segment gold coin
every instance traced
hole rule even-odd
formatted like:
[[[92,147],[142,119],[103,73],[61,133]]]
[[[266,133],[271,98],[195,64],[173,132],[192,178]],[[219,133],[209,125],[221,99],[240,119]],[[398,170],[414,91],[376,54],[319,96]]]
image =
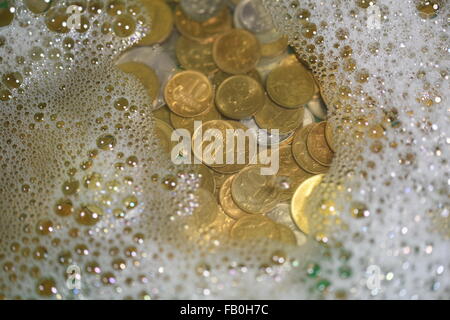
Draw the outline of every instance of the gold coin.
[[[330,166],[334,155],[332,151],[329,147],[326,140],[325,135],[325,130],[326,122],[321,122],[313,125],[313,126],[308,135],[306,140],[306,144],[308,151],[312,158],[324,166]]]
[[[306,234],[309,234],[309,226],[307,217],[305,213],[305,205],[307,201],[309,196],[312,194],[315,187],[319,185],[324,175],[320,174],[312,177],[304,181],[297,189],[292,199],[291,204],[291,210],[292,218],[295,223],[300,230]]]
[[[298,63],[293,65],[280,66],[272,70],[267,77],[266,84],[266,88],[269,95],[273,101],[282,106],[288,108],[297,108],[307,103],[313,97],[315,89],[313,78],[308,70]]]
[[[293,245],[297,245],[297,239],[294,233],[290,228],[286,226],[281,224],[277,224],[277,227],[279,231],[280,236],[279,237],[279,241],[288,244]]]
[[[232,238],[242,240],[265,239],[279,240],[280,236],[280,231],[276,224],[273,221],[266,217],[261,215],[249,215],[243,217],[236,221],[232,227],[231,226],[230,234]]]
[[[171,8],[163,1],[147,0],[141,0],[143,6],[147,9],[151,27],[150,32],[139,41],[138,45],[148,46],[156,43],[160,43],[167,39],[173,30],[173,26],[174,20]]]
[[[162,148],[164,152],[170,154],[172,149],[175,145],[175,144],[176,143],[171,141],[171,137],[173,130],[173,128],[163,121],[159,119],[156,118],[154,119],[155,123],[155,134],[156,136],[159,140]]]
[[[218,69],[212,57],[212,44],[203,44],[189,39],[185,37],[181,36],[177,41],[176,46],[176,55],[179,62],[184,69],[190,69],[202,72],[206,75],[210,74],[214,72]]]
[[[285,36],[283,36],[278,39],[272,42],[268,43],[261,43],[261,53],[262,57],[268,58],[272,58],[280,55],[287,49],[288,45],[288,38]]]
[[[202,22],[198,22],[187,17],[179,6],[175,9],[175,24],[179,32],[184,36],[192,40],[203,42],[212,42],[218,36],[227,31],[231,29],[232,25],[232,19],[229,11],[226,7],[215,16],[207,20]]]
[[[226,79],[218,88],[215,101],[218,109],[221,113],[227,117],[238,120],[250,117],[258,111],[263,105],[265,101],[265,97],[263,88],[257,81],[250,77],[245,75],[237,75]]]
[[[303,121],[304,113],[304,107],[299,108],[295,109],[288,109],[280,107],[274,103],[270,98],[266,98],[263,107],[255,114],[254,118],[257,124],[260,128],[267,129],[278,129],[281,135],[287,134],[293,131],[297,128],[302,125]]]
[[[260,171],[263,166],[257,165],[247,167],[238,173],[233,180],[231,190],[232,196],[235,203],[244,211],[257,214],[266,213],[275,207],[279,199],[279,190],[276,184],[276,177],[272,175],[262,175]]]
[[[212,193],[213,194],[215,193],[216,185],[215,179],[213,174],[211,170],[206,166],[202,164],[200,164],[195,166],[201,176],[200,177],[200,188],[208,191]]]
[[[120,70],[127,73],[133,74],[143,85],[147,90],[152,102],[157,98],[160,88],[160,83],[159,79],[154,70],[150,67],[142,63],[136,62],[127,62],[117,65]]]
[[[168,105],[164,105],[159,108],[153,111],[152,110],[152,115],[156,118],[161,120],[170,125],[172,125],[170,119],[170,113],[171,115],[170,109],[166,106]]]
[[[205,122],[198,128],[194,132],[192,139],[192,147],[194,155],[206,165],[213,168],[225,166],[226,160],[226,130],[233,129],[233,126],[226,121],[222,120],[210,120],[212,121]],[[203,138],[207,138],[205,135],[209,129],[219,130],[212,135],[210,140]],[[216,149],[213,147],[217,144],[222,146],[222,157],[218,154],[216,154]],[[214,148],[211,150],[208,148]]]
[[[170,116],[170,121],[173,127],[177,129],[187,129],[192,135],[194,131],[194,121],[200,121],[205,122],[213,120],[218,120],[222,119],[222,117],[213,104],[211,107],[201,114],[193,117],[188,118],[179,116],[171,111]]]
[[[256,37],[247,31],[240,29],[234,29],[217,38],[213,46],[213,57],[218,67],[225,72],[232,74],[244,74],[255,68],[259,60],[261,55],[259,42]]]
[[[164,94],[166,102],[171,111],[182,117],[193,117],[199,115],[207,110],[212,104],[213,94],[212,85],[206,76],[197,71],[188,70],[177,73],[169,80],[164,90]]]
[[[333,152],[336,152],[335,142],[333,136],[333,129],[330,123],[330,121],[326,121],[325,132],[325,137],[328,144],[328,145]]]
[[[234,178],[234,175],[228,177],[225,181],[220,188],[219,195],[219,201],[224,211],[227,215],[233,219],[237,220],[244,216],[248,215],[248,213],[240,209],[234,202],[231,195],[231,185]]]
[[[194,219],[196,225],[198,226],[211,224],[215,220],[217,216],[219,211],[219,207],[212,193],[204,189],[198,188],[195,193],[194,197],[196,201],[196,206],[193,212],[192,216]]]
[[[313,159],[309,153],[306,144],[306,140],[308,135],[314,124],[310,124],[296,131],[292,145],[292,150],[293,156],[298,165],[303,169],[308,172],[315,174],[325,173],[328,171],[328,167],[322,165]]]
[[[215,72],[211,80],[215,88],[219,87],[222,82],[233,75],[227,73],[221,70],[217,70],[219,71]],[[255,69],[254,69],[245,74],[258,81],[262,86],[263,82],[260,73]]]

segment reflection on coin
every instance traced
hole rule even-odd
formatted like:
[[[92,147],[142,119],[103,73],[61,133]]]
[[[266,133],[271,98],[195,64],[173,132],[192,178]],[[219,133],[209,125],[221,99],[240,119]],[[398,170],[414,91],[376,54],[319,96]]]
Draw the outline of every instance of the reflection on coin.
[[[271,71],[268,76],[266,82],[266,86],[269,96],[278,104],[287,108],[297,108],[307,103],[312,97],[314,93],[314,81],[309,71],[299,63],[290,65],[280,66]]]
[[[212,223],[215,219],[219,211],[219,207],[212,193],[206,190],[200,188],[195,191],[194,197],[197,203],[192,215],[197,226],[206,225]]]
[[[198,164],[200,165],[196,165],[196,169],[197,169],[200,176],[200,185],[199,187],[208,191],[213,194],[215,193],[216,184],[215,181],[214,176],[211,170],[206,166],[202,164]]]
[[[190,70],[188,71],[183,71],[176,74],[168,81],[164,91],[164,96],[167,104],[171,111],[183,117],[194,117],[206,111],[212,104],[213,93],[212,86],[207,77],[199,72]]]
[[[326,140],[325,135],[325,130],[326,122],[321,122],[314,124],[308,135],[306,140],[306,144],[308,151],[312,158],[324,166],[330,166],[333,158],[333,153],[329,147]]]
[[[138,42],[138,45],[143,45],[148,46],[156,43],[160,43],[167,39],[172,31],[173,27],[173,16],[171,8],[163,1],[150,1],[141,1],[143,6],[148,10],[151,27],[150,32],[143,38]]]
[[[201,42],[212,42],[216,37],[225,32],[231,29],[232,21],[231,16],[227,8],[222,9],[217,15],[205,21],[200,22],[190,19],[178,6],[175,11],[175,23],[178,30],[182,35],[190,39]]]
[[[231,194],[231,185],[235,175],[228,177],[223,184],[220,189],[219,194],[219,200],[222,207],[225,213],[232,218],[236,220],[249,214],[242,210],[234,203]]]
[[[202,44],[182,36],[177,40],[176,47],[176,55],[179,62],[184,69],[190,69],[202,72],[206,75],[210,74],[216,71],[217,67],[212,57],[212,44]]]
[[[260,58],[260,46],[258,41],[255,36],[244,30],[234,29],[217,38],[213,46],[213,57],[218,67],[225,72],[232,74],[244,74],[255,68],[256,65]]]
[[[305,204],[312,193],[316,186],[320,184],[324,175],[320,174],[312,177],[306,180],[299,186],[294,195],[291,202],[291,207],[292,219],[296,224],[299,229],[306,234],[309,234],[309,226],[308,222],[307,217],[304,210],[305,208]]]
[[[242,240],[265,239],[279,240],[280,232],[276,224],[268,218],[261,215],[249,215],[241,218],[235,222],[230,231],[231,238]]]
[[[163,121],[159,119],[156,118],[154,119],[155,123],[155,134],[156,136],[159,140],[163,150],[167,153],[170,154],[172,148],[175,144],[176,143],[171,141],[171,137],[173,130],[173,128]]]
[[[278,193],[279,191],[276,184],[276,178],[272,175],[262,175],[260,171],[262,166],[256,165],[247,167],[238,173],[233,180],[231,190],[232,196],[235,203],[243,210],[250,213],[266,213],[274,207],[278,201]]]
[[[256,113],[254,117],[256,122],[260,128],[267,129],[278,129],[280,134],[287,134],[293,131],[301,125],[304,117],[304,109],[303,107],[296,109],[288,109],[280,107],[268,98],[266,98],[263,107]]]
[[[335,142],[334,140],[333,133],[333,129],[331,124],[330,121],[326,121],[325,132],[325,137],[328,144],[328,145],[333,152],[336,152]]]
[[[179,116],[171,111],[170,116],[170,121],[172,125],[175,129],[187,129],[193,135],[194,129],[194,121],[199,121],[206,122],[212,120],[220,120],[222,117],[213,104],[212,106],[199,115],[192,117],[188,118]]]
[[[242,119],[250,117],[258,111],[258,109],[262,107],[265,101],[264,91],[260,84],[257,81],[250,77],[245,75],[237,75],[226,79],[218,88],[216,96],[216,104],[219,111],[226,116],[233,119]]]
[[[131,62],[125,62],[117,65],[118,68],[127,73],[133,74],[143,85],[148,91],[151,101],[155,100],[158,94],[160,87],[160,83],[158,78],[154,70],[150,67],[144,64],[138,62],[134,62],[130,61]]]
[[[306,171],[314,174],[325,173],[328,171],[328,167],[322,165],[313,159],[309,153],[307,149],[306,142],[307,137],[314,124],[311,124],[296,131],[292,145],[292,150],[294,158],[298,165]]]

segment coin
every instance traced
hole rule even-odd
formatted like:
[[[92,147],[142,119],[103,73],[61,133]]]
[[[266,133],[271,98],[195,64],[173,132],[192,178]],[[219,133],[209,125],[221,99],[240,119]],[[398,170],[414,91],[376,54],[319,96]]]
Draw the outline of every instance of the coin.
[[[296,131],[292,145],[292,151],[294,158],[298,165],[306,171],[314,174],[325,173],[328,171],[328,167],[322,165],[313,159],[309,153],[307,149],[306,143],[306,139],[308,135],[314,124],[310,124]]]
[[[240,209],[234,202],[231,195],[231,185],[233,180],[235,176],[233,175],[227,178],[220,188],[219,195],[219,201],[225,213],[231,218],[236,220],[244,216],[248,215],[248,213]]]
[[[200,160],[205,164],[213,168],[225,166],[226,160],[226,130],[233,129],[233,126],[226,121],[222,120],[212,120],[203,123],[200,127],[195,130],[192,139],[192,147],[195,157]],[[214,135],[212,135],[210,140],[206,139],[205,135],[209,129],[214,129]],[[216,145],[220,146],[221,144],[222,155],[216,153],[217,150],[214,148]],[[213,148],[212,151],[208,148]]]
[[[233,29],[218,37],[214,43],[213,48],[213,57],[218,67],[225,72],[232,74],[244,74],[255,68],[255,67],[261,56],[260,45],[256,37],[247,31],[239,29]]]
[[[308,135],[306,140],[306,144],[308,151],[312,158],[324,166],[330,166],[334,155],[332,151],[329,147],[326,140],[325,135],[325,130],[326,122],[321,122],[313,125]]]
[[[159,79],[154,70],[150,67],[142,63],[130,61],[131,62],[125,62],[117,65],[118,68],[124,72],[134,75],[143,85],[146,88],[151,99],[151,101],[154,101],[158,95],[160,88],[160,83]]]
[[[215,72],[211,80],[214,86],[215,87],[219,87],[220,84],[225,80],[233,75],[227,73],[221,70],[220,70],[216,72]],[[254,69],[245,74],[251,77],[257,81],[261,84],[263,83],[262,80],[260,73],[255,69]]]
[[[262,166],[258,165],[254,165],[245,168],[236,175],[232,183],[231,191],[234,202],[243,210],[250,213],[265,213],[272,209],[277,203],[279,198],[278,195],[279,191],[275,182],[275,176],[271,175],[262,175],[260,171]]]
[[[159,119],[156,118],[154,119],[155,123],[155,134],[156,136],[159,140],[162,148],[165,152],[170,154],[172,148],[175,144],[176,143],[171,141],[171,137],[173,130],[173,128],[163,121]]]
[[[264,91],[260,84],[257,81],[250,77],[245,75],[237,75],[229,78],[222,82],[217,91],[216,98],[216,104],[219,111],[226,116],[233,119],[242,119],[250,117],[258,111],[263,105],[265,101]]]
[[[175,24],[179,32],[184,36],[190,39],[201,42],[212,42],[216,37],[225,32],[231,29],[232,21],[231,16],[227,8],[222,9],[217,15],[205,21],[200,22],[190,19],[178,6],[175,10]]]
[[[277,105],[270,99],[266,97],[265,102],[262,108],[256,113],[254,117],[256,122],[258,126],[264,129],[278,129],[281,135],[290,133],[300,126],[302,125],[304,114],[304,109],[303,107],[296,109],[288,109],[280,107]]]
[[[279,241],[288,244],[293,245],[297,245],[297,239],[295,235],[292,230],[288,227],[284,225],[280,224],[277,224],[277,227],[279,231]]]
[[[267,239],[278,240],[280,236],[280,231],[275,223],[268,218],[264,216],[260,215],[249,215],[241,218],[235,222],[230,231],[230,236],[235,239],[244,240],[262,239],[266,238]]]
[[[199,22],[204,21],[214,16],[222,9],[224,4],[224,0],[184,0],[180,2],[181,9],[191,18]]]
[[[333,136],[333,129],[331,124],[330,121],[326,121],[325,132],[325,137],[328,144],[328,145],[333,152],[336,152],[335,142]]]
[[[308,102],[312,97],[314,93],[314,81],[311,75],[307,69],[303,67],[300,63],[290,65],[280,66],[274,69],[268,74],[266,82],[266,88],[269,95],[277,104],[287,108],[297,108]]]
[[[309,234],[309,225],[307,217],[305,211],[305,205],[307,201],[309,196],[312,194],[315,187],[319,185],[324,175],[320,174],[312,177],[304,181],[297,189],[292,199],[291,204],[291,210],[292,218],[295,223],[300,230],[306,234]]]
[[[173,127],[177,129],[187,129],[192,135],[194,131],[194,121],[199,121],[206,122],[212,120],[218,120],[222,119],[222,117],[213,104],[208,109],[199,115],[192,117],[188,118],[179,116],[171,111],[170,116],[170,121]]]
[[[206,166],[202,164],[196,165],[196,167],[198,171],[200,180],[200,184],[199,187],[208,191],[214,194],[215,192],[216,187],[216,183],[212,171]]]
[[[176,46],[176,55],[179,62],[184,69],[189,69],[199,71],[207,75],[212,73],[218,70],[212,56],[212,44],[203,44],[189,39],[185,37],[181,36],[177,41]]]
[[[287,49],[288,45],[288,38],[285,36],[281,36],[280,38],[272,42],[268,43],[261,43],[261,53],[262,57],[267,58],[272,58],[276,57],[280,55]]]
[[[169,79],[164,91],[164,96],[167,104],[171,111],[182,117],[194,117],[206,111],[210,107],[211,107],[213,95],[212,85],[206,76],[197,71],[188,70],[177,73],[173,77]]]
[[[198,188],[195,193],[194,197],[196,201],[196,206],[193,212],[192,216],[197,226],[207,225],[213,222],[217,216],[219,211],[219,207],[212,193],[204,189]]]
[[[292,219],[291,210],[291,205],[286,203],[279,203],[275,208],[266,214],[267,217],[271,219],[278,224],[286,226],[293,232],[295,236],[297,241],[297,245],[301,246],[306,243],[307,239],[306,235],[300,231]]]
[[[172,32],[174,20],[171,8],[163,1],[141,0],[142,4],[147,10],[151,25],[150,32],[139,41],[138,45],[148,46],[156,43],[160,43],[167,39]]]
[[[161,120],[170,125],[172,125],[170,119],[170,113],[171,115],[170,109],[166,106],[168,105],[164,105],[159,108],[153,111],[152,110],[152,115],[156,118]]]

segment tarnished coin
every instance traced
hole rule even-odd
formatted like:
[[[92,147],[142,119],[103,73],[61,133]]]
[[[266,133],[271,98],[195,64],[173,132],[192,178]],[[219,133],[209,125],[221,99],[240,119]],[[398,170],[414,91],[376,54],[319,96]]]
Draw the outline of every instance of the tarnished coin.
[[[213,59],[212,54],[212,44],[203,44],[189,39],[185,37],[181,36],[177,41],[176,46],[176,55],[179,62],[184,69],[189,69],[199,71],[207,75],[208,75],[214,72],[218,69]]]
[[[278,129],[280,135],[287,134],[293,131],[302,125],[303,120],[304,116],[304,109],[303,107],[295,109],[288,109],[280,107],[268,98],[266,98],[263,107],[256,113],[254,117],[256,122],[260,128],[267,129]]]
[[[281,36],[280,38],[272,42],[266,43],[261,43],[261,53],[262,57],[267,58],[272,58],[276,57],[280,55],[287,50],[288,46],[288,38],[285,36]]]
[[[143,45],[148,46],[156,43],[160,43],[167,39],[171,33],[173,29],[173,25],[174,21],[173,14],[171,8],[163,1],[141,0],[142,4],[146,9],[149,15],[148,17],[151,24],[151,28],[149,33],[143,38],[138,42],[138,45]]]
[[[219,194],[219,201],[225,213],[230,217],[236,220],[244,216],[248,215],[248,213],[242,210],[235,204],[231,194],[231,185],[234,178],[234,175],[228,177],[223,184],[220,189]]]
[[[330,166],[334,155],[327,142],[325,136],[325,130],[326,122],[321,122],[313,125],[313,126],[308,135],[306,140],[306,144],[308,151],[312,158],[324,166]]]
[[[324,175],[320,174],[321,175],[316,175],[306,180],[299,186],[294,195],[291,202],[291,210],[292,218],[295,223],[300,230],[306,234],[309,234],[309,225],[307,216],[305,212],[305,205],[307,201],[309,196],[312,194],[315,187],[319,185]]]
[[[215,220],[217,216],[219,211],[219,207],[212,193],[204,189],[198,188],[195,193],[194,196],[196,202],[196,206],[193,212],[192,216],[194,219],[196,225],[198,226],[211,224]]]
[[[213,120],[218,120],[223,119],[221,115],[217,110],[214,105],[210,105],[212,106],[199,115],[192,117],[188,118],[179,116],[171,111],[170,116],[170,121],[172,125],[175,129],[187,129],[192,135],[194,131],[194,121],[200,121],[205,122]]]
[[[213,194],[215,193],[216,185],[213,173],[212,172],[208,167],[202,164],[200,164],[195,167],[197,168],[200,180],[200,188],[208,191]]]
[[[241,218],[235,222],[230,231],[231,238],[242,240],[265,239],[279,240],[280,236],[280,231],[276,224],[273,221],[266,217],[261,215],[249,215]]]
[[[226,121],[222,120],[210,120],[212,121],[205,122],[198,128],[194,132],[192,139],[192,149],[196,158],[200,160],[205,164],[213,168],[226,166],[226,153],[227,149],[226,140],[226,131],[233,129],[233,126]]]
[[[238,173],[233,180],[231,190],[232,196],[235,203],[243,210],[250,213],[260,214],[268,212],[275,206],[279,199],[279,190],[276,184],[276,177],[272,175],[262,175],[261,170],[262,166],[256,165],[252,166],[249,166]]]
[[[211,107],[213,100],[213,91],[211,83],[205,75],[197,71],[188,70],[177,73],[168,81],[164,91],[164,96],[167,104],[171,111],[182,117],[193,117],[201,114]]]
[[[325,173],[328,171],[328,167],[322,165],[313,159],[309,153],[306,144],[306,140],[308,135],[314,124],[310,124],[296,131],[292,145],[292,151],[294,158],[298,165],[306,171],[314,174]]]
[[[132,74],[140,81],[147,90],[152,102],[154,101],[158,95],[160,88],[160,83],[159,79],[154,70],[150,67],[142,63],[130,61],[131,62],[125,62],[117,65],[118,68],[124,72]]]
[[[170,154],[173,146],[175,146],[175,142],[171,142],[171,137],[173,130],[172,126],[171,128],[166,122],[156,118],[154,119],[155,123],[155,134],[158,139],[160,142],[162,148],[166,153]]]
[[[218,109],[223,115],[233,119],[242,119],[250,117],[254,114],[264,105],[265,99],[264,91],[261,85],[257,81],[250,77],[245,75],[237,75],[226,79],[218,88],[215,101]]]
[[[330,121],[326,121],[325,131],[325,135],[326,141],[328,144],[328,145],[333,152],[336,152],[335,142],[334,140],[333,133],[333,129],[331,125]]]
[[[313,78],[308,70],[299,63],[290,65],[280,66],[271,71],[268,76],[266,82],[266,88],[269,95],[277,104],[287,108],[297,108],[305,104],[313,97],[315,89]]]
[[[255,36],[244,30],[238,29],[234,29],[217,38],[213,46],[213,57],[218,67],[225,72],[232,74],[244,74],[255,68],[255,67],[259,60],[261,55],[259,43]]]
[[[232,25],[232,19],[230,14],[228,8],[223,9],[215,16],[202,22],[199,22],[189,18],[178,6],[175,10],[175,24],[179,32],[184,36],[190,39],[201,42],[212,42],[218,36],[227,31],[231,29]]]

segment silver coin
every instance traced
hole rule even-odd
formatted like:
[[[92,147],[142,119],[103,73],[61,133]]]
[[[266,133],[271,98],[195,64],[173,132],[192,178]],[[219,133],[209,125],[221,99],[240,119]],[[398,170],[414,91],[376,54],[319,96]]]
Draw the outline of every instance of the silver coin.
[[[268,147],[277,145],[289,138],[293,135],[293,132],[288,134],[283,135],[279,135],[273,134],[269,131],[265,129],[260,128],[256,123],[252,117],[248,119],[244,119],[240,121],[242,123],[248,127],[248,128],[252,129],[256,136],[257,144],[263,146]]]
[[[327,112],[327,108],[323,100],[320,95],[321,94],[315,94],[313,97],[307,104],[308,109],[310,110],[313,115],[323,121],[326,117]]]
[[[184,13],[192,19],[201,22],[206,20],[214,16],[224,7],[225,1],[223,0],[181,0],[180,5]]]

